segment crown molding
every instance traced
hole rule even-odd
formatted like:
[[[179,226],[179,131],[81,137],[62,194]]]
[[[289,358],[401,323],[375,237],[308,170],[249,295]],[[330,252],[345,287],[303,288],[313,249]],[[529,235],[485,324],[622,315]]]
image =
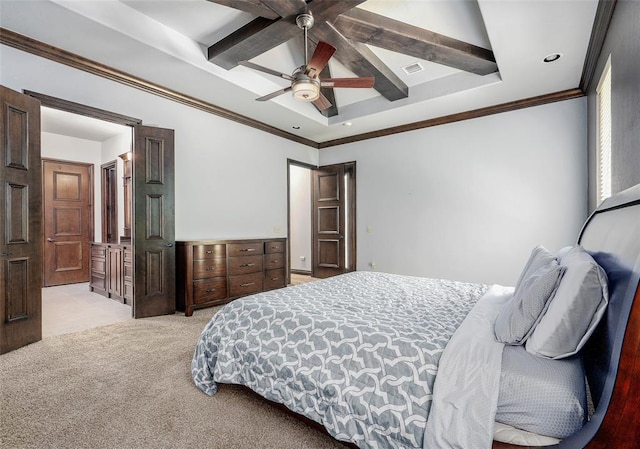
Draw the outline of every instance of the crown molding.
[[[583,70],[579,87],[585,92],[587,92],[594,75],[599,57],[601,53],[609,26],[612,18],[616,3],[616,0],[600,0],[597,8],[588,48],[584,63]]]
[[[4,44],[28,53],[104,78],[192,107],[220,117],[228,119],[299,143],[317,148],[317,143],[313,141],[278,129],[274,127],[226,109],[135,76],[70,52],[20,34],[4,28],[0,27],[0,44]]]
[[[585,92],[578,88],[557,92],[505,103],[464,112],[393,127],[334,140],[323,142],[319,144],[319,149],[385,136],[451,123],[495,114],[562,101],[585,96]]]
[[[318,142],[295,135],[237,113],[135,76],[1,27],[0,28],[0,43],[119,83],[141,90],[265,132],[317,149],[321,149],[440,125],[460,121],[581,97],[585,95],[585,88],[591,78],[598,57],[601,50],[615,4],[615,0],[600,0],[583,71],[580,87],[463,112],[337,139],[322,142]]]

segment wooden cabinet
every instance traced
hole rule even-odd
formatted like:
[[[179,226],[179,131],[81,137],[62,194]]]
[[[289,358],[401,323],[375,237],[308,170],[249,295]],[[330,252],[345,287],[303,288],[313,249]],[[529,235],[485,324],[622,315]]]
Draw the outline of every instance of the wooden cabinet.
[[[90,267],[91,271],[90,276],[90,290],[97,293],[107,296],[107,271],[108,245],[92,243],[91,246],[91,256]]]
[[[270,241],[265,243],[264,267],[265,271],[263,286],[264,291],[282,287],[286,282],[285,259],[285,241]]]
[[[284,287],[286,283],[286,238],[274,239],[222,240],[180,241],[176,242],[176,259],[177,289],[176,306],[177,310],[185,311],[185,315],[191,316],[194,309],[222,304],[239,297],[267,290]]]
[[[132,249],[130,245],[98,243],[95,242],[91,244],[91,269],[90,290],[94,292],[102,295],[131,305],[133,296],[133,282]]]

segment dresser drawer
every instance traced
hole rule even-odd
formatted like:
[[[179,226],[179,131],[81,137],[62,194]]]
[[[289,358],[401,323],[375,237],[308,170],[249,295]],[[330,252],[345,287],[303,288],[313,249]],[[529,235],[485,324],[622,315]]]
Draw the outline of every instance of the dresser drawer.
[[[90,285],[92,289],[95,288],[106,291],[107,286],[106,279],[104,275],[104,274],[93,272],[91,274],[91,281]]]
[[[265,243],[265,252],[266,254],[275,253],[284,253],[285,251],[285,242],[281,241],[268,241],[266,242]]]
[[[207,259],[203,260],[193,260],[193,279],[200,279],[207,278],[224,276],[227,274],[226,263],[226,259],[212,259],[208,260]]]
[[[284,268],[284,253],[273,253],[264,255],[264,264],[265,270],[280,268]]]
[[[227,280],[226,277],[216,278],[193,281],[193,300],[195,304],[201,304],[217,300],[221,300],[227,298]]]
[[[91,272],[100,274],[104,276],[106,273],[106,259],[104,258],[95,258],[95,257],[91,259]]]
[[[106,246],[96,245],[92,245],[91,248],[91,256],[97,258],[106,258],[107,248]]]
[[[246,295],[262,291],[263,285],[263,278],[264,274],[261,272],[256,273],[232,276],[229,277],[229,284],[230,295],[231,297]]]
[[[263,286],[264,290],[269,290],[274,289],[281,288],[285,287],[285,269],[274,269],[272,270],[267,270],[264,277]]]
[[[263,270],[263,255],[256,255],[254,256],[234,257],[230,257],[228,261],[229,265],[229,274],[232,275],[245,274],[259,272]]]
[[[198,245],[193,247],[193,260],[211,259],[220,258],[226,258],[226,245],[222,244],[213,244],[211,245]]]
[[[231,243],[227,245],[228,249],[227,247],[229,257],[242,256],[264,254],[264,242],[253,242],[251,243]]]

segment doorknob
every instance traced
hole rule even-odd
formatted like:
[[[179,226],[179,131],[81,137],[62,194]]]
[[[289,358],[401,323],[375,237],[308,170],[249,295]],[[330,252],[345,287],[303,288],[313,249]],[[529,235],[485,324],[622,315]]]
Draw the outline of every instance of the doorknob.
[[[0,257],[10,256],[12,254],[10,253],[6,253],[2,252],[1,254],[0,252]]]
[[[55,239],[51,238],[47,238],[47,242],[55,242]]]
[[[173,247],[174,245],[174,244],[170,242],[165,246],[169,247]]]

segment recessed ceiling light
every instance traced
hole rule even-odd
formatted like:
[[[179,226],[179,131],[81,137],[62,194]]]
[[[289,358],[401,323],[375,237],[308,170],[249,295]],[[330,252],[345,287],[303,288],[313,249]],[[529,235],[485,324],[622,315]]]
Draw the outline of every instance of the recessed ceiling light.
[[[350,122],[344,122],[342,125],[345,127],[349,127],[353,124]]]
[[[553,62],[558,60],[563,56],[562,53],[554,53],[547,55],[543,60],[543,62],[548,63]]]

